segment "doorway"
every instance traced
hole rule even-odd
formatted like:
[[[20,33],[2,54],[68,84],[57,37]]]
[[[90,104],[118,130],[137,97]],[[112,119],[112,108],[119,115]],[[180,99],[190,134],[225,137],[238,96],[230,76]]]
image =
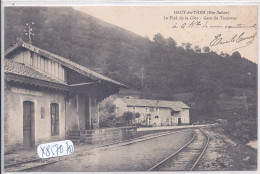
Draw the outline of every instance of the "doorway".
[[[24,147],[30,147],[34,146],[34,103],[30,101],[24,101],[23,104],[23,143]]]
[[[178,125],[181,125],[181,118],[178,118]]]
[[[51,103],[50,107],[51,109],[51,136],[54,136],[59,135],[59,105],[56,103]]]

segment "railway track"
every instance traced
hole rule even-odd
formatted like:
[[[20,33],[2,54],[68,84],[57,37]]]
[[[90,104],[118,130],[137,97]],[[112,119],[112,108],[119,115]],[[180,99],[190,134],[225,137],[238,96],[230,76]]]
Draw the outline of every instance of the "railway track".
[[[121,142],[113,142],[108,144],[102,145],[95,147],[88,148],[82,149],[79,151],[73,153],[72,155],[54,158],[44,159],[35,159],[31,160],[8,165],[4,166],[5,171],[8,172],[9,172],[30,171],[34,169],[40,168],[45,166],[60,162],[69,158],[85,155],[87,154],[89,150],[96,149],[101,149],[108,150],[106,149],[116,148],[120,146],[125,146],[136,143],[144,141],[148,141],[148,140],[177,133],[186,131],[188,130],[182,130],[178,131],[168,131],[150,134],[140,137],[132,139],[127,141]]]
[[[204,131],[200,129],[195,129],[194,132],[193,136],[189,142],[182,147],[176,152],[159,162],[148,170],[149,171],[191,171],[195,170],[208,145],[209,141],[209,137],[208,136]]]

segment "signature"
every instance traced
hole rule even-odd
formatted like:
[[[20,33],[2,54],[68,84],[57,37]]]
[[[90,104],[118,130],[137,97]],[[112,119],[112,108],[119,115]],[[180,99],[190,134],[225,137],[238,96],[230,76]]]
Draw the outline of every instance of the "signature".
[[[210,42],[210,46],[213,47],[218,45],[222,45],[232,43],[243,44],[242,48],[243,47],[245,47],[251,45],[254,41],[257,35],[257,32],[256,32],[252,35],[246,35],[245,31],[240,34],[236,34],[230,38],[228,39],[224,38],[221,34],[216,35],[212,41]],[[241,48],[240,46],[239,48]],[[236,49],[238,49],[237,47]]]
[[[203,21],[198,20],[194,20],[190,22],[179,23],[175,22],[172,26],[172,28],[176,29],[177,28],[202,28],[213,29],[217,28],[234,29],[246,29],[250,28],[257,29],[257,24],[238,24],[240,23],[234,24],[218,24],[218,25],[214,23],[212,25],[212,21],[207,21],[209,20]]]

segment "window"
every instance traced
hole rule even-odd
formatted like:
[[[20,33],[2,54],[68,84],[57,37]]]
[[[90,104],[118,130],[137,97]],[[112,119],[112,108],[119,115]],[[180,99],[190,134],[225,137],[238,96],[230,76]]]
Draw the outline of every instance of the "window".
[[[58,63],[55,62],[55,74],[54,74],[57,78],[58,76]]]
[[[155,118],[159,118],[158,114],[157,116],[156,114]]]
[[[150,112],[154,112],[154,108],[152,107],[150,107],[149,110]]]
[[[43,58],[41,58],[41,70],[43,70],[44,72],[45,68],[45,59]]]
[[[40,56],[37,56],[37,66],[36,64],[37,68],[40,68]]]
[[[54,62],[51,62],[51,73],[53,76],[54,72]]]
[[[177,116],[179,113],[179,111],[174,111],[174,109],[171,113],[171,116]]]
[[[51,107],[51,134],[52,136],[59,135],[59,105],[56,103],[52,103],[50,107]]]
[[[42,70],[44,70],[44,60],[41,56],[40,59],[40,67],[38,67]]]
[[[149,114],[147,114],[147,119],[150,120],[151,120],[151,115]]]
[[[155,112],[158,113],[159,113],[159,108],[156,108]]]
[[[33,54],[34,53],[30,52],[30,65],[33,65]]]
[[[65,69],[63,70],[64,72],[64,82],[67,83],[67,73]]]
[[[45,64],[44,69],[45,72],[48,72],[48,61],[49,60],[45,59],[44,64]]]

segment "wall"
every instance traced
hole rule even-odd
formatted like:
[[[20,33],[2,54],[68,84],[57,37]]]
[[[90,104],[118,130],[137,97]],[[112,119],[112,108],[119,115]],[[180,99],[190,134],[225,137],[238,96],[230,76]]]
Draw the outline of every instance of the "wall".
[[[73,95],[73,96],[66,98],[66,109],[65,113],[66,117],[66,132],[73,130],[78,130],[79,128],[79,116],[77,108],[78,108],[78,103],[77,99],[78,100],[76,95]]]
[[[106,144],[112,142],[126,140],[132,139],[132,138],[136,137],[137,129],[137,127],[123,127],[119,128],[111,128],[99,129],[85,130],[81,130],[80,133],[80,137],[77,137],[77,139],[79,139],[81,143],[92,144]],[[71,139],[73,140],[73,135]]]
[[[79,128],[84,130],[85,128],[86,130],[86,121],[87,117],[86,119],[85,108],[85,100],[88,100],[88,97],[83,95],[77,95],[78,104],[78,108],[79,122]]]
[[[145,123],[146,118],[148,113],[149,114],[151,115],[151,119],[149,125],[158,126],[166,126],[171,125],[171,112],[170,108],[159,108],[159,112],[157,114],[156,109],[157,108],[154,108],[154,112],[150,112],[149,107],[148,110],[147,108],[148,112],[146,112],[146,108],[144,107],[136,107],[136,112],[137,112],[141,113],[141,116],[139,120],[137,121]],[[159,116],[159,118],[155,118],[155,116]]]
[[[116,105],[116,115],[118,116],[122,116],[124,112],[128,111],[138,113],[140,113],[140,117],[136,119],[135,118],[136,123],[140,123],[144,125],[160,126],[177,125],[178,123],[178,118],[181,118],[181,123],[184,124],[190,124],[190,122],[189,109],[183,109],[178,113],[177,113],[173,116],[171,116],[171,109],[169,108],[159,108],[159,113],[156,113],[156,110],[154,106],[154,112],[150,112],[150,111],[149,107],[137,107],[136,106],[134,111],[132,106],[126,106],[126,104],[120,99],[118,98],[112,103]],[[151,115],[151,119],[149,122],[147,119],[147,115],[149,114]],[[155,116],[159,116],[159,118],[155,118]]]
[[[42,71],[55,77],[61,80],[66,82],[65,76],[65,72],[64,68],[60,64],[49,59],[39,55],[39,54],[32,52],[28,50],[22,50],[24,51],[17,52],[12,59],[12,60],[20,63],[24,63],[25,65],[30,66],[36,67],[39,71]]]
[[[158,113],[161,123],[162,126],[166,126],[171,125],[171,117],[172,119],[171,114],[171,109],[169,108],[159,108],[159,115]],[[159,124],[158,126],[160,126]]]
[[[181,123],[184,124],[190,124],[190,122],[189,109],[183,109],[178,113],[180,114],[175,114],[173,117],[173,125],[177,125],[178,123],[178,118],[181,118]]]
[[[34,102],[34,108],[35,114],[34,112],[35,128],[35,146],[40,144],[59,140],[60,139],[65,139],[65,103],[64,96],[61,94],[50,92],[43,91],[34,89],[35,90],[27,90],[23,88],[17,87],[11,87],[10,89],[6,89],[4,95],[5,93],[5,104],[4,106],[7,122],[4,124],[8,124],[5,132],[6,144],[5,146],[6,150],[15,146],[19,146],[23,144],[23,101],[30,101]],[[50,103],[55,103],[59,104],[59,136],[51,136],[51,128],[50,107]],[[44,118],[41,118],[41,107],[45,108],[44,109]]]
[[[21,51],[17,51],[13,56],[12,60],[16,62],[23,63],[27,65],[31,64],[30,63],[30,51],[28,50],[19,50]]]
[[[93,125],[94,128],[98,128],[98,110],[96,101],[95,97],[90,97],[86,95],[82,94],[77,94],[67,99],[66,106],[67,106],[66,113],[66,132],[68,132],[74,130],[81,130],[88,129],[86,126],[87,122],[87,118],[88,119],[92,122],[90,125],[90,129]],[[90,118],[88,118],[86,117],[85,108],[86,110],[85,102],[87,100],[89,100],[89,110]]]
[[[9,143],[9,128],[8,130],[9,126],[8,126],[9,124],[10,112],[8,112],[11,108],[12,106],[9,100],[9,96],[11,92],[11,91],[8,87],[6,83],[4,83],[4,125],[3,123],[4,127],[4,143],[5,145]]]

